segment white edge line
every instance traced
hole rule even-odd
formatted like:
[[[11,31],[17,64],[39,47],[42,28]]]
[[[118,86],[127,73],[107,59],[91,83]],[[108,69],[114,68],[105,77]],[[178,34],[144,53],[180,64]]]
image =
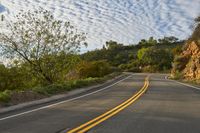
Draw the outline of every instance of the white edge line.
[[[28,111],[24,112],[9,116],[2,118],[0,118],[0,122],[1,121],[12,118],[26,114],[38,111],[44,109],[48,108],[61,104],[75,100],[88,96],[102,91],[107,89],[125,80],[129,78],[135,74],[133,74],[115,83],[103,88],[98,90],[84,95],[70,99],[66,100],[56,103],[42,107]]]
[[[195,86],[194,86],[184,83],[177,81],[169,79],[168,78],[168,76],[165,76],[165,79],[170,81],[172,81],[185,86],[199,90],[200,90],[200,88]]]

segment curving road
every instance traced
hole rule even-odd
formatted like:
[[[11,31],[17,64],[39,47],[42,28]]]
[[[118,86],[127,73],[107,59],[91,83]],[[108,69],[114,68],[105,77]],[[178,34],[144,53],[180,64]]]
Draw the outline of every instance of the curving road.
[[[69,100],[59,104],[51,105],[44,109],[37,110],[38,107],[34,107],[5,114],[0,114],[0,133],[68,133],[78,132],[99,133],[200,133],[200,90],[186,86],[170,80],[165,79],[166,75],[156,74],[134,74],[107,88],[98,88],[103,90],[96,93],[88,94],[83,94],[84,96],[80,96],[74,100]],[[19,113],[23,113],[25,114],[18,115]],[[30,111],[27,113],[24,112]]]

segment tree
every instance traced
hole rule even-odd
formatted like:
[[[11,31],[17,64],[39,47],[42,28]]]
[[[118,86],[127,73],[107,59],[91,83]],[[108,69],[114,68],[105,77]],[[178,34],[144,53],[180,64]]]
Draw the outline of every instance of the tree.
[[[171,44],[177,42],[179,39],[173,36],[168,36],[170,37],[165,37],[161,39],[158,39],[158,42],[161,44]]]
[[[137,56],[139,60],[143,60],[145,54],[148,50],[150,48],[140,48],[142,49],[138,50]]]
[[[115,41],[111,41],[113,40],[106,42],[106,45],[108,49],[119,49],[124,46],[122,45],[124,44],[120,44]]]
[[[156,45],[157,44],[157,40],[152,37],[150,37],[148,41],[149,45]]]
[[[152,37],[151,36],[148,40],[142,39],[139,43],[139,45],[146,46],[152,46],[157,44],[157,40]]]
[[[200,16],[195,19],[196,25],[191,37],[190,38],[189,40],[196,41],[200,43],[199,41],[200,39]]]
[[[171,67],[171,62],[173,61],[173,57],[172,53],[164,49],[158,49],[151,47],[149,48],[143,48],[138,51],[138,58],[142,63],[145,66],[149,65],[151,66],[155,66],[159,69],[161,70],[166,69],[170,69]]]
[[[142,45],[146,45],[147,43],[148,42],[144,39],[143,39],[137,44]]]
[[[69,22],[65,22],[60,20],[56,20],[52,14],[46,10],[40,9],[36,11],[28,11],[26,12],[22,11],[17,15],[16,15],[14,20],[7,21],[6,26],[6,30],[2,29],[0,33],[0,46],[4,54],[10,59],[14,58],[29,64],[36,75],[49,83],[53,83],[53,77],[57,71],[51,71],[59,64],[54,60],[64,56],[71,55],[77,53],[80,49],[80,45],[86,45],[85,41],[86,39],[86,34],[78,32]],[[66,62],[66,60],[60,64],[62,64],[64,68],[72,62]],[[72,57],[74,56],[69,56]]]

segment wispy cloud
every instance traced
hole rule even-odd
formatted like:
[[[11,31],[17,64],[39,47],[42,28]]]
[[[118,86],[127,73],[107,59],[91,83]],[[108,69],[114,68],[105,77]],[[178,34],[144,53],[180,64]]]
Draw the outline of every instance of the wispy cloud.
[[[69,20],[80,29],[88,34],[89,49],[99,48],[108,40],[112,39],[126,44],[138,42],[141,39],[150,37],[151,36],[157,37],[168,36],[176,36],[182,39],[188,37],[191,33],[191,27],[193,23],[194,18],[199,15],[200,11],[200,4],[199,0],[86,0],[22,0],[2,0],[2,4],[6,7],[8,15],[11,19],[14,14],[21,9],[36,9],[40,6],[45,8],[53,12],[57,18]]]

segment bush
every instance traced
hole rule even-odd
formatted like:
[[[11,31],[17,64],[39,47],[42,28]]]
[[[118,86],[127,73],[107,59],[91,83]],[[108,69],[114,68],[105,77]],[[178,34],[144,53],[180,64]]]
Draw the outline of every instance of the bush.
[[[189,61],[189,56],[176,56],[174,60],[173,67],[174,70],[177,71],[182,71],[186,66],[186,65]]]
[[[123,64],[119,65],[119,68],[122,70],[129,72],[141,72],[140,67],[140,61],[138,60],[134,60],[132,61],[128,64]]]
[[[105,61],[103,59],[102,61],[98,61],[88,62],[84,61],[77,66],[77,70],[80,76],[80,78],[97,77],[102,77],[112,72],[111,66]]]
[[[102,80],[99,78],[86,78],[88,79],[84,79],[74,80],[68,81],[62,84],[54,84],[43,87],[36,87],[32,89],[33,91],[38,93],[41,94],[46,95],[50,95],[60,93],[65,91],[69,91],[76,88],[79,88],[87,86],[100,82]]]
[[[26,89],[31,88],[37,84],[38,84],[37,80],[34,78],[31,72],[27,71],[28,68],[24,65],[20,66],[14,64],[13,66],[9,67],[5,67],[4,65],[0,64],[0,91],[9,90],[22,90]]]
[[[137,67],[133,67],[127,70],[129,72],[141,72],[141,70]]]
[[[154,66],[147,66],[142,68],[142,71],[145,72],[151,72],[149,73],[158,72],[159,71],[159,67],[156,65],[152,65]]]
[[[11,95],[11,91],[9,90],[4,90],[6,91],[0,92],[0,102],[2,102],[6,103],[10,101]]]
[[[173,79],[178,80],[183,78],[183,73],[182,73],[178,71],[176,71],[173,75]]]
[[[64,85],[56,84],[51,84],[53,85],[49,85],[44,87],[36,87],[32,89],[33,91],[39,93],[39,94],[48,95],[55,94],[59,92],[61,92],[68,89],[68,87],[67,89]]]

